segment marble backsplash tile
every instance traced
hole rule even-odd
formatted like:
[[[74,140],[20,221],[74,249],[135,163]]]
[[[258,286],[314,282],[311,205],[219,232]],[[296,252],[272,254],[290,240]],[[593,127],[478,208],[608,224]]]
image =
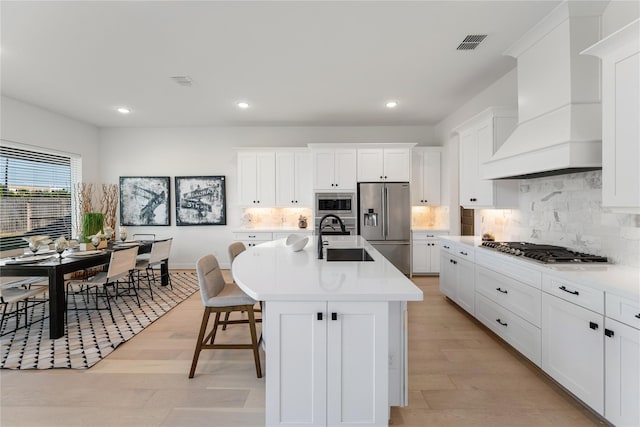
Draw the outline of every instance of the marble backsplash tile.
[[[519,181],[519,208],[511,210],[479,210],[476,215],[476,234],[492,233],[497,240],[512,241],[527,241],[565,246],[578,251],[605,256],[615,263],[640,267],[640,215],[612,212],[610,208],[602,208],[602,171],[587,172]]]
[[[314,224],[314,220],[312,217],[312,212],[310,208],[246,208],[242,210],[241,223],[242,227],[286,227],[297,228],[299,216],[303,216],[307,218],[308,228],[313,228]]]
[[[412,206],[412,228],[448,229],[449,229],[449,206]]]

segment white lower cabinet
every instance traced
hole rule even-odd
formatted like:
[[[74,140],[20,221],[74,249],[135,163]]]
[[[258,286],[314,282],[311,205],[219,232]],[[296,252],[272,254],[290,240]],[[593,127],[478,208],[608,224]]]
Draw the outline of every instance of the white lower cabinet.
[[[440,257],[440,290],[442,292],[468,312],[473,315],[475,310],[475,267],[474,263],[460,256],[456,256],[447,251],[442,251]]]
[[[360,426],[387,426],[389,413],[388,395],[389,349],[388,345],[389,311],[387,302],[276,302],[267,302],[265,306],[266,378],[266,426],[288,425],[321,426],[339,426],[356,424]]]
[[[592,311],[552,295],[542,292],[542,369],[577,397],[598,413],[604,415],[604,315]]]
[[[437,236],[449,233],[442,231],[422,231],[414,230],[412,233],[412,270],[413,274],[436,274],[440,272],[440,248]]]

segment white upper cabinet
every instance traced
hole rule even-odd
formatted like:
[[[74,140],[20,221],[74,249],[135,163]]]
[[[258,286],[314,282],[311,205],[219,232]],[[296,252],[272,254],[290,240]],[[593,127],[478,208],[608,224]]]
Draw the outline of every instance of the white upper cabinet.
[[[456,128],[455,132],[459,134],[460,148],[460,204],[466,208],[511,208],[517,206],[518,198],[518,182],[514,180],[487,180],[481,178],[480,166],[489,159],[504,142],[517,125],[517,114],[512,109],[504,108],[490,108]]]
[[[602,205],[632,212],[640,212],[640,169],[638,165],[640,158],[640,20],[636,20],[582,52],[584,54],[594,55],[602,58],[602,126],[603,130],[602,153],[603,166],[602,171]]]
[[[276,169],[276,205],[286,207],[311,207],[312,185],[311,181],[312,177],[311,168],[311,154],[307,149],[293,151],[279,151],[275,153]]]
[[[275,152],[261,152],[239,151],[238,156],[238,204],[242,206],[263,206],[268,207],[275,205]]]
[[[411,152],[409,147],[404,148],[395,147],[391,148],[359,148],[357,151],[357,165],[358,163],[357,178],[357,182],[408,182],[410,178]]]
[[[317,190],[348,191],[354,191],[356,187],[356,149],[341,149],[328,148],[324,149],[312,149],[313,167],[313,188]]]
[[[429,206],[441,204],[441,157],[442,149],[439,147],[420,147],[414,149],[412,155],[412,178],[411,183],[412,205],[417,206]]]

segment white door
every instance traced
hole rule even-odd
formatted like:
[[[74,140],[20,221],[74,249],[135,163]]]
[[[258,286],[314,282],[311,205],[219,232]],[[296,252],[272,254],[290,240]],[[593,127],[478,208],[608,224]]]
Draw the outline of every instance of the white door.
[[[276,206],[294,206],[295,194],[294,188],[295,178],[295,156],[293,152],[276,152]]]
[[[456,301],[460,306],[473,315],[475,312],[475,264],[466,260],[457,257],[453,259],[457,262],[454,264],[457,270],[456,297]]]
[[[542,299],[542,369],[600,414],[604,414],[604,353],[603,316],[596,313],[543,292]]]
[[[440,291],[454,301],[456,300],[456,292],[457,270],[455,264],[453,263],[454,259],[447,252],[441,252],[440,263],[440,274],[439,283]]]
[[[640,330],[631,327],[606,317],[605,322],[605,387],[605,418],[617,426],[640,426]]]
[[[493,118],[480,125],[477,131],[477,157],[474,166],[475,169],[474,174],[476,178],[475,191],[474,198],[478,200],[473,203],[478,206],[485,206],[489,207],[494,205],[494,181],[481,178],[480,169],[480,165],[489,160],[494,151],[494,133]]]
[[[477,152],[477,134],[476,129],[460,134],[460,169],[459,173],[460,177],[459,187],[460,197],[460,205],[467,207],[472,207],[478,204],[473,200],[477,200],[476,187],[476,183],[478,179]]]
[[[411,185],[411,201],[413,206],[419,206],[424,204],[423,202],[424,198],[423,196],[424,168],[423,163],[424,159],[423,152],[419,151],[413,152],[412,161],[412,165],[411,170],[412,174]]]
[[[334,150],[318,150],[313,152],[313,160],[314,188],[320,190],[335,190],[334,169],[335,169],[334,154]]]
[[[264,328],[265,340],[268,347],[266,353],[266,426],[290,425],[327,426],[327,391],[326,387],[327,361],[327,302],[283,302],[271,301],[265,303],[266,320],[268,327]]]
[[[256,187],[257,183],[257,162],[255,153],[243,152],[238,152],[238,196],[240,205],[251,206],[255,206],[257,199],[256,195],[257,191]]]
[[[310,152],[296,152],[295,157],[294,194],[295,206],[298,207],[305,207],[312,208],[312,200],[313,196],[312,185],[312,165]]]
[[[387,426],[389,413],[388,396],[388,356],[389,352],[388,339],[388,326],[389,322],[387,302],[328,302],[327,363],[327,425],[332,426],[354,425]]]
[[[256,157],[257,165],[257,188],[256,197],[258,202],[258,206],[262,207],[263,206],[270,207],[274,205],[276,200],[275,195],[276,180],[275,173],[275,152],[266,152],[264,153],[257,153]]]
[[[356,166],[356,149],[346,149],[344,150],[335,150],[334,187],[332,188],[339,191],[348,190],[356,190],[356,184],[357,173]]]
[[[429,273],[440,273],[440,251],[437,239],[427,240],[428,249],[429,263]]]
[[[412,260],[413,266],[413,273],[426,273],[430,272],[429,265],[429,248],[427,245],[427,241],[421,240],[413,241],[412,251],[413,250]]]
[[[357,178],[358,182],[379,182],[384,180],[383,149],[357,149]]]
[[[423,181],[421,186],[423,190],[422,199],[426,205],[440,205],[441,195],[441,180],[440,176],[441,164],[441,153],[438,151],[425,151],[423,154]]]
[[[384,165],[383,170],[383,179],[388,182],[408,182],[410,179],[411,153],[410,149],[390,148],[385,148],[383,151],[383,161]]]

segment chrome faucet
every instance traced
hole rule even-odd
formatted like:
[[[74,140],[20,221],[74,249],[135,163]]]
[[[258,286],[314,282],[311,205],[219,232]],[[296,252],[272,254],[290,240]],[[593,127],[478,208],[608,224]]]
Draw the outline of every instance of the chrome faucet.
[[[327,214],[322,217],[319,223],[318,228],[318,232],[317,236],[318,242],[318,259],[323,259],[323,253],[322,230],[322,225],[325,219],[329,218],[329,217],[337,219],[340,225],[342,233],[346,232],[345,226],[341,218],[336,215],[332,214]]]

